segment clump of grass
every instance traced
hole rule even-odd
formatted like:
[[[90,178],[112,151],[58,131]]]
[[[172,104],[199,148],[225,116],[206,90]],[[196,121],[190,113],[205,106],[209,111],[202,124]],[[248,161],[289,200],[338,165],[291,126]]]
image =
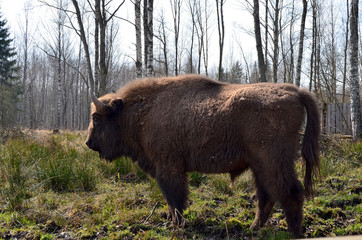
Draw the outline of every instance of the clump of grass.
[[[233,193],[232,190],[230,186],[231,182],[230,181],[229,176],[225,175],[216,175],[212,178],[211,183],[214,188],[215,188],[216,192],[223,194],[230,195],[230,197]]]
[[[2,146],[0,156],[0,172],[2,177],[1,179],[5,184],[5,185],[2,191],[7,200],[9,209],[14,210],[19,210],[22,208],[22,204],[24,200],[27,195],[26,186],[26,180],[24,171],[22,167],[23,163],[23,158],[21,148],[18,144],[10,145],[6,152]]]
[[[95,159],[86,159],[90,155],[84,154],[74,147],[69,147],[65,144],[62,144],[56,137],[52,136],[43,143],[40,143],[26,137],[16,138],[9,138],[4,144],[0,145],[0,186],[2,186],[2,194],[7,200],[8,208],[15,210],[21,209],[23,201],[28,197],[28,192],[32,190],[39,191],[41,186],[46,190],[61,191],[91,191],[95,189],[98,178],[98,175],[95,168],[95,164],[89,162]]]
[[[141,170],[137,164],[133,163],[131,159],[127,157],[121,157],[116,159],[111,163],[105,161],[107,160],[101,160],[96,163],[97,167],[102,174],[105,178],[110,178],[114,177],[118,180],[136,181],[145,180],[147,179],[147,175]]]
[[[39,182],[42,183],[45,189],[50,189],[54,191],[91,191],[96,188],[97,178],[97,174],[92,163],[91,165],[89,159],[84,159],[83,155],[73,147],[69,148],[65,148],[53,137],[49,142],[48,146],[39,146],[46,149],[41,150],[49,155],[38,158],[38,162],[36,170],[36,175]]]
[[[321,176],[323,177],[335,174],[342,174],[347,171],[352,167],[362,167],[362,141],[352,142],[347,139],[342,139],[338,137],[334,136],[329,136],[323,140],[321,144],[322,151],[321,152]]]
[[[189,182],[191,186],[199,187],[202,184],[207,182],[207,176],[204,174],[197,172],[192,172],[188,174],[189,178]]]

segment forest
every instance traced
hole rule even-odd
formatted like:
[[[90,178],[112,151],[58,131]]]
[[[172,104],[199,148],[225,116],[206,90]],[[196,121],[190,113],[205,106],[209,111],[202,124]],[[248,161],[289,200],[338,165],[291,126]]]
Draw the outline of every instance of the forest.
[[[313,0],[308,1],[286,0],[240,1],[175,0],[165,1],[129,1],[101,0],[92,1],[48,0],[26,0],[21,8],[21,14],[11,28],[6,25],[14,52],[16,84],[20,86],[15,109],[4,111],[2,125],[16,125],[33,129],[68,129],[81,130],[87,127],[89,120],[90,90],[99,96],[116,90],[128,82],[138,78],[153,76],[172,76],[191,73],[203,74],[222,81],[236,83],[252,83],[261,81],[294,83],[315,92],[322,103],[349,103],[351,98],[351,88],[355,90],[350,74],[350,52],[356,52],[359,57],[362,49],[351,51],[351,28],[350,24],[351,1]],[[357,38],[357,45],[361,46],[361,33]],[[357,75],[358,88],[360,86],[360,71]],[[11,121],[4,118],[10,115],[14,116]],[[37,18],[38,12],[44,16]],[[256,18],[259,24],[253,24]],[[360,68],[362,62],[357,60]]]
[[[279,204],[275,205],[265,226],[256,231],[250,229],[256,214],[257,200],[255,178],[249,169],[231,184],[229,174],[204,174],[196,172],[188,173],[190,192],[187,202],[188,207],[182,214],[185,225],[174,227],[169,218],[169,209],[156,180],[145,174],[136,163],[122,156],[110,163],[86,146],[87,128],[91,119],[90,108],[92,94],[98,97],[115,91],[130,82],[141,78],[201,74],[219,81],[235,84],[245,84],[266,82],[295,84],[314,93],[320,102],[322,131],[320,139],[320,171],[314,179],[314,198],[304,200],[301,238],[348,236],[360,237],[362,233],[362,200],[361,196],[362,168],[361,74],[362,60],[361,12],[358,0],[111,0],[22,0],[16,16],[4,11],[5,1],[0,1],[0,239],[215,239],[286,239],[295,238],[288,231],[286,217]],[[299,152],[294,167],[301,183],[306,167]],[[345,122],[348,134],[338,132],[337,122]],[[340,117],[332,116],[339,111]]]

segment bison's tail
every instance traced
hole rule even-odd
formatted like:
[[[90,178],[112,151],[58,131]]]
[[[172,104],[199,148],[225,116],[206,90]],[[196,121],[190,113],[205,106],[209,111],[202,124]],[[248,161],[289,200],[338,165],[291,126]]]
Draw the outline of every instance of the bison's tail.
[[[304,105],[306,109],[307,115],[307,122],[306,126],[305,133],[302,145],[302,156],[305,162],[306,166],[306,171],[304,179],[305,197],[310,198],[313,194],[313,184],[312,180],[313,176],[318,176],[320,168],[319,151],[320,124],[320,114],[318,105],[318,101],[315,96],[306,90],[302,89],[301,88],[300,93],[301,100]]]

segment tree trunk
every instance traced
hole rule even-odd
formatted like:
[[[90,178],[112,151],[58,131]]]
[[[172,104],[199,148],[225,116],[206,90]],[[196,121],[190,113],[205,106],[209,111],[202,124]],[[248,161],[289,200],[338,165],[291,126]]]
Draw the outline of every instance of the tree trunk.
[[[347,55],[348,51],[349,29],[349,22],[350,18],[349,9],[349,0],[346,0],[347,13],[346,28],[345,40],[344,55],[344,66],[343,71],[342,90],[342,103],[345,103],[345,91],[347,79],[347,65],[348,59]]]
[[[153,76],[153,24],[153,0],[144,0],[144,14],[143,18],[144,24],[144,50],[145,54],[144,59],[144,64],[146,68],[146,76],[148,77]]]
[[[217,16],[218,27],[219,39],[219,57],[218,76],[218,80],[221,81],[223,80],[222,71],[222,60],[223,54],[224,40],[225,30],[224,25],[223,6],[225,2],[225,0],[220,0],[220,2],[219,4],[219,0],[216,0]]]
[[[275,2],[275,6],[274,13],[275,11],[274,21],[273,26],[274,24],[273,35],[273,43],[274,47],[273,52],[273,82],[276,83],[277,81],[278,64],[279,50],[279,0],[276,0]]]
[[[292,4],[291,23],[290,21],[289,36],[290,54],[290,64],[288,74],[288,78],[287,82],[289,83],[293,83],[294,75],[294,46],[293,37],[293,33],[295,18],[295,11],[294,13],[295,7],[295,1],[293,0]]]
[[[164,61],[165,75],[168,76],[169,74],[168,58],[167,49],[167,43],[166,28],[166,24],[164,19],[163,17],[161,25],[162,29],[162,37],[163,49]]]
[[[94,79],[95,83],[94,84],[95,86],[94,91],[96,96],[100,96],[102,95],[98,92],[99,90],[100,67],[99,62],[99,33],[101,18],[100,4],[100,0],[95,0],[95,9],[94,7],[95,14],[95,18],[94,37]]]
[[[106,94],[106,90],[107,80],[108,70],[106,62],[106,30],[108,21],[106,15],[106,8],[104,0],[102,0],[101,12],[100,25],[100,59],[99,61],[100,65],[100,69],[99,90],[99,94],[102,95]]]
[[[181,5],[181,1],[179,0],[170,0],[172,14],[174,27],[174,32],[175,52],[175,76],[179,75],[179,43],[180,23],[180,17]]]
[[[303,11],[302,15],[300,33],[299,44],[299,48],[297,64],[296,71],[296,80],[295,84],[300,87],[301,71],[302,64],[303,52],[304,40],[305,26],[307,11],[307,0],[303,0]]]
[[[153,60],[153,0],[147,0],[148,3],[147,8],[147,15],[148,21],[147,19],[148,31],[147,38],[148,42],[147,57],[148,57],[147,64],[147,76],[149,77],[154,75]]]
[[[268,54],[268,44],[269,28],[268,24],[269,14],[269,0],[265,0],[265,42],[264,55],[265,59],[264,63],[265,67],[265,74],[266,76],[270,73],[268,73],[269,69]],[[265,78],[266,80],[266,77]]]
[[[204,11],[205,9],[205,26],[204,31],[205,29],[205,38],[204,36],[205,43],[203,45],[203,53],[204,61],[205,75],[208,76],[208,66],[209,54],[208,31],[208,22],[209,14],[207,10],[208,3],[209,2],[205,0]]]
[[[94,82],[92,67],[90,57],[89,48],[83,24],[82,19],[81,13],[78,5],[77,0],[72,0],[72,2],[75,8],[76,12],[77,19],[79,27],[80,37],[83,44],[85,54],[86,58],[88,74],[90,85],[90,86],[86,83],[93,93],[95,89]]]
[[[254,29],[256,42],[256,46],[258,55],[258,59],[259,77],[259,81],[262,82],[266,82],[266,72],[264,59],[263,52],[262,44],[260,27],[259,8],[259,2],[258,0],[254,0],[254,10],[253,14],[254,20]]]
[[[57,55],[57,77],[58,81],[57,88],[57,106],[56,119],[56,123],[55,127],[56,129],[60,129],[61,125],[61,104],[62,96],[61,92],[62,82],[61,69],[62,69],[61,65],[62,47],[62,26],[60,20],[60,13],[59,11],[58,33],[58,37],[57,41],[58,47],[57,45],[58,50]]]
[[[136,74],[137,78],[142,78],[142,48],[141,29],[141,0],[136,0],[135,3],[135,20],[136,40]]]
[[[359,49],[358,28],[358,8],[359,0],[351,0],[350,28],[350,78],[351,98],[351,114],[352,130],[352,134],[353,140],[357,141],[361,136],[362,131],[361,120],[361,111],[359,89],[359,62],[358,53]]]
[[[309,91],[312,91],[313,82],[314,66],[315,57],[316,43],[316,4],[315,0],[313,0],[312,3],[312,42],[312,46],[310,60],[310,72],[309,79],[310,77],[309,87]],[[296,84],[297,86],[297,81]]]
[[[24,42],[24,58],[23,77],[23,83],[22,81],[24,92],[23,99],[24,103],[21,106],[22,110],[24,114],[22,120],[23,124],[28,125],[27,118],[27,106],[29,102],[28,99],[28,94],[26,90],[26,85],[28,77],[28,63],[29,43],[29,36],[28,32],[29,28],[29,10],[25,8],[25,23]],[[32,128],[31,124],[30,123],[30,128]]]
[[[336,103],[337,103],[337,63],[336,64],[337,59],[336,46],[335,41],[336,37],[335,30],[335,26],[334,9],[333,3],[331,3],[330,15],[331,21],[331,34],[330,32],[331,43],[330,48],[331,46],[331,56],[329,60],[330,60],[331,64],[329,64],[331,68],[331,91],[330,96],[332,100]]]

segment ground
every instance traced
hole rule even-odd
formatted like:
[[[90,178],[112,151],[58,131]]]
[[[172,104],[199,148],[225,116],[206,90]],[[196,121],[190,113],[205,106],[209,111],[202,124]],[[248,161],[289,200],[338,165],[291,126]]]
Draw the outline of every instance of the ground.
[[[112,163],[100,160],[95,152],[88,150],[84,144],[86,136],[84,132],[61,131],[59,135],[48,131],[23,131],[0,131],[0,239],[191,239],[287,239],[291,237],[286,230],[287,226],[284,215],[279,206],[275,206],[271,217],[265,227],[256,232],[248,230],[255,216],[256,205],[255,190],[252,176],[250,170],[238,178],[232,187],[228,175],[205,175],[197,173],[189,173],[190,186],[189,207],[184,213],[185,226],[175,229],[167,218],[168,208],[155,181],[149,178],[126,158],[121,158]],[[362,176],[362,142],[355,142],[336,136],[323,136],[321,157],[322,163],[320,177],[317,181],[314,200],[306,200],[304,206],[303,237],[318,237],[356,235],[362,234],[362,206],[361,202]],[[301,180],[305,174],[300,159],[295,167]]]

